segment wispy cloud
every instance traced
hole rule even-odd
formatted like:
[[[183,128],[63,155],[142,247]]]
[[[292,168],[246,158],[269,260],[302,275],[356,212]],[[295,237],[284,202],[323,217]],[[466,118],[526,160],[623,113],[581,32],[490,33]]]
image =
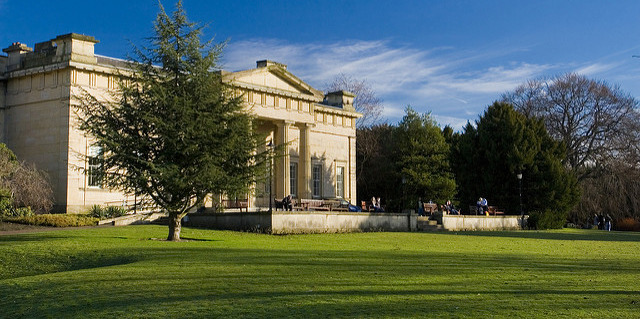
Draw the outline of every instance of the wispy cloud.
[[[344,73],[359,79],[365,79],[384,101],[385,110],[383,115],[394,121],[402,117],[405,106],[411,104],[420,112],[426,112],[428,108],[433,111],[433,116],[453,126],[464,125],[469,117],[474,119],[488,103],[504,92],[512,89],[529,78],[537,77],[555,67],[551,65],[543,65],[520,62],[510,62],[496,65],[489,63],[502,55],[518,50],[487,50],[483,52],[464,52],[451,47],[441,47],[428,50],[421,50],[408,46],[395,46],[389,41],[344,41],[332,43],[307,43],[299,44],[271,39],[255,39],[229,43],[225,57],[225,69],[234,70],[253,68],[256,60],[268,59],[287,64],[292,72],[316,88],[323,89],[338,73]]]
[[[574,71],[575,73],[582,74],[587,76],[591,76],[603,73],[610,71],[614,69],[620,65],[620,63],[594,63],[592,64],[586,65],[579,68]]]

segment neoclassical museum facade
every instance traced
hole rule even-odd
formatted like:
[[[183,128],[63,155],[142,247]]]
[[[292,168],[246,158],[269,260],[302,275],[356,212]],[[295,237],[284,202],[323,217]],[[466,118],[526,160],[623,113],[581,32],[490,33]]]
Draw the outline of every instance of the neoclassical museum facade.
[[[119,192],[104,188],[91,174],[92,167],[91,156],[97,151],[90,138],[77,129],[77,118],[73,105],[80,87],[96,96],[108,96],[107,91],[117,89],[119,74],[127,67],[124,61],[94,54],[94,45],[99,42],[90,36],[71,33],[37,44],[32,48],[17,42],[4,49],[6,56],[0,56],[0,142],[4,143],[23,161],[33,164],[48,173],[54,192],[56,210],[62,212],[80,212],[95,204],[110,205],[121,203],[133,203],[133,199]],[[265,144],[286,145],[283,156],[277,158],[273,171],[273,190],[267,185],[255,185],[248,196],[250,211],[269,206],[269,190],[276,199],[291,194],[298,198],[343,198],[352,203],[356,202],[356,164],[355,147],[356,139],[355,120],[361,116],[353,107],[353,94],[343,91],[325,94],[307,84],[287,70],[287,65],[264,60],[257,62],[256,68],[235,72],[222,71],[222,78],[244,97],[247,112],[255,115],[259,130],[267,135]]]

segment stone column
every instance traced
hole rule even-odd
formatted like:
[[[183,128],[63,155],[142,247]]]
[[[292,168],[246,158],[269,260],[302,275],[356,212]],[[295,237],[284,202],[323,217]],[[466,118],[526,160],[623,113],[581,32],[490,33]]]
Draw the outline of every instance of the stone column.
[[[276,163],[276,173],[274,174],[276,189],[276,198],[282,198],[290,193],[290,162],[289,145],[283,146],[281,157],[277,158]],[[276,145],[279,146],[284,145],[290,142],[289,135],[289,129],[292,123],[288,121],[284,121],[277,124],[277,128]]]
[[[300,131],[299,148],[299,157],[298,180],[298,190],[299,198],[311,198],[311,166],[310,143],[310,134],[313,124],[309,123],[302,123],[299,127]]]
[[[345,192],[346,196],[349,196],[349,201],[355,205],[359,205],[356,201],[357,197],[356,188],[356,136],[349,136],[349,153],[348,172],[345,172],[345,178],[349,180],[345,182]]]

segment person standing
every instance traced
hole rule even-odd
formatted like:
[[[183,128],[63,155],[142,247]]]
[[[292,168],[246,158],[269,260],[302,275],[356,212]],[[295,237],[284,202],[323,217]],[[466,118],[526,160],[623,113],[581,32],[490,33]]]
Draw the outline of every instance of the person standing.
[[[605,218],[605,230],[607,231],[611,231],[612,227],[612,219],[610,215],[608,213]]]

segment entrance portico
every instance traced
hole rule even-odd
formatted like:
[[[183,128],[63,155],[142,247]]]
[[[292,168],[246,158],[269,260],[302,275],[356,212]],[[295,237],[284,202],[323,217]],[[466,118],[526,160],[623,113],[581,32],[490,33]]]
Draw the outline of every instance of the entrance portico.
[[[355,120],[362,115],[357,113],[353,107],[354,94],[344,91],[333,92],[326,95],[305,83],[287,71],[286,65],[269,61],[258,61],[256,69],[223,74],[224,81],[232,85],[243,96],[249,111],[253,112],[260,124],[260,130],[268,136],[265,145],[270,141],[277,145],[284,145],[282,152],[275,160],[272,175],[273,196],[278,199],[290,194],[297,198],[327,198],[340,197],[355,203]],[[256,190],[249,198],[250,205],[254,207],[268,207],[269,185],[256,185]]]

